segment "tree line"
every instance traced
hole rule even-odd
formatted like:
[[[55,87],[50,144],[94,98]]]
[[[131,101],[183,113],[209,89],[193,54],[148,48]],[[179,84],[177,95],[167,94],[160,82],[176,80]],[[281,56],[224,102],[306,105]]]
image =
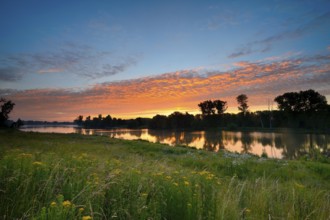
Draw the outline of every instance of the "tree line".
[[[112,128],[116,127],[135,128],[168,129],[202,130],[202,129],[219,128],[235,129],[242,128],[292,128],[315,129],[330,129],[330,105],[327,105],[326,97],[313,90],[308,90],[297,92],[290,92],[277,96],[274,100],[278,106],[278,110],[273,110],[269,108],[268,110],[253,112],[249,111],[248,98],[247,94],[241,94],[236,97],[239,113],[235,114],[231,113],[225,113],[228,107],[227,102],[219,99],[215,100],[207,100],[203,101],[198,104],[201,114],[193,115],[186,112],[174,112],[168,116],[164,115],[157,115],[152,118],[140,118],[126,120],[118,118],[113,118],[108,114],[105,118],[101,115],[92,118],[89,116],[84,119],[81,115],[76,118],[75,123],[87,128]]]
[[[249,111],[248,98],[247,94],[241,94],[236,97],[239,112],[238,114],[226,113],[228,107],[227,102],[219,99],[215,100],[206,100],[198,104],[201,114],[193,115],[188,113],[174,112],[168,116],[162,115],[157,115],[152,118],[143,118],[129,119],[113,118],[109,115],[103,117],[101,114],[96,117],[87,116],[85,119],[81,114],[73,122],[86,128],[139,128],[162,129],[180,129],[199,130],[213,128],[225,128],[229,129],[246,128],[293,128],[316,129],[330,130],[330,108],[325,97],[312,89],[304,91],[296,92],[290,92],[277,96],[274,100],[277,104],[279,110],[273,110],[269,108],[268,110],[253,112]],[[17,122],[9,121],[9,115],[16,104],[11,101],[4,98],[0,98],[0,126],[19,126],[23,123],[19,118]]]

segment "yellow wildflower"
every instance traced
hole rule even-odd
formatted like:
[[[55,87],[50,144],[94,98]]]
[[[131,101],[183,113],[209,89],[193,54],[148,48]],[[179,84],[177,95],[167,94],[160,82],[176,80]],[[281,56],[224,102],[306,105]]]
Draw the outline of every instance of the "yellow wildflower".
[[[246,207],[245,212],[251,212],[251,210],[247,208]]]
[[[51,202],[50,206],[52,207],[56,207],[57,203],[56,205],[56,202],[52,201],[54,202]]]
[[[173,177],[169,176],[164,177],[169,180],[172,179],[172,178]]]
[[[200,171],[199,173],[201,176],[209,173],[208,171],[202,170],[204,171]]]
[[[44,164],[43,163],[39,161],[34,161],[36,162],[31,163],[36,166],[40,166]]]
[[[83,212],[84,210],[84,208],[79,208],[79,212]]]
[[[141,193],[141,196],[146,197],[148,196],[148,193]]]
[[[90,216],[84,216],[83,215],[82,220],[92,220],[92,217]]]
[[[178,183],[174,182],[173,185],[178,186]]]
[[[67,200],[62,203],[62,205],[66,208],[70,207],[72,204],[70,201]]]
[[[191,184],[187,181],[184,181],[184,185],[188,186],[189,185]]]

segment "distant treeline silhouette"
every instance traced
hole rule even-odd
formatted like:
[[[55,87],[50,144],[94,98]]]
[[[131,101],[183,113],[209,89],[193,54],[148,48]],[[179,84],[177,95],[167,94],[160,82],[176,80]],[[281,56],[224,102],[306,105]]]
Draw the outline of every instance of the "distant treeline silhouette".
[[[109,114],[105,117],[100,116],[91,118],[90,115],[84,119],[80,114],[74,122],[77,124],[87,128],[139,128],[162,129],[200,130],[220,127],[229,129],[248,128],[292,128],[315,129],[330,130],[330,105],[328,105],[325,97],[314,90],[307,90],[305,91],[285,93],[276,97],[274,100],[277,104],[279,110],[272,110],[270,105],[268,110],[252,112],[248,111],[248,97],[244,93],[236,97],[238,108],[240,112],[236,114],[230,113],[224,113],[227,109],[227,102],[220,100],[207,100],[198,104],[202,114],[193,115],[188,113],[174,112],[168,116],[162,115],[157,115],[152,118],[139,118],[126,120],[118,118],[112,118]]]

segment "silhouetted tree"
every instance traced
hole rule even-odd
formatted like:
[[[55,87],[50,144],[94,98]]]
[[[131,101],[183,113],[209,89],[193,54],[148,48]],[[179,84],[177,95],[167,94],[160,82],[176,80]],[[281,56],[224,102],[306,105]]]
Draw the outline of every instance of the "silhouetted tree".
[[[168,124],[169,128],[174,129],[184,129],[191,128],[192,125],[194,120],[194,116],[189,114],[186,111],[186,114],[184,114],[180,112],[173,112],[172,114],[168,116]]]
[[[112,117],[109,115],[108,115],[103,119],[104,127],[112,127]]]
[[[206,115],[210,115],[215,114],[215,112],[214,108],[215,108],[214,104],[211,100],[207,100],[207,101],[202,102],[197,105],[199,106],[201,111],[204,116]]]
[[[219,114],[219,115],[224,113],[227,109],[228,108],[227,103],[226,101],[216,100],[212,102],[214,103],[213,104],[216,110],[217,110],[217,114]]]
[[[227,103],[226,101],[218,100],[210,101],[212,100],[207,100],[198,104],[203,115],[203,116],[214,115],[216,112],[216,110],[218,115],[223,114],[227,109]]]
[[[0,125],[3,125],[6,120],[8,120],[10,112],[13,110],[15,104],[12,101],[8,100],[8,102],[5,98],[1,98],[0,101],[1,108],[0,117]]]
[[[167,116],[161,115],[157,115],[153,117],[150,122],[150,128],[153,129],[166,129],[168,127],[167,123],[168,119],[167,121]]]
[[[325,110],[327,107],[327,102],[325,96],[324,96],[313,90],[305,90],[307,91],[293,92],[285,93],[282,95],[276,97],[274,101],[278,103],[278,108],[283,111],[292,112],[313,112]]]
[[[248,107],[249,107],[247,103],[248,101],[248,97],[244,94],[242,94],[238,96],[237,95],[236,99],[239,106],[238,105],[238,109],[244,114],[242,115],[246,115],[247,111],[248,111]]]
[[[317,92],[313,90],[305,90],[307,91],[293,92],[285,93],[282,95],[276,97],[275,100],[278,104],[279,109],[286,114],[288,121],[286,126],[291,127],[295,127],[312,129],[325,128],[330,128],[328,123],[330,114],[329,114],[327,102],[325,97]]]
[[[74,124],[75,123],[80,126],[82,125],[83,121],[83,117],[84,116],[80,115],[74,120]]]

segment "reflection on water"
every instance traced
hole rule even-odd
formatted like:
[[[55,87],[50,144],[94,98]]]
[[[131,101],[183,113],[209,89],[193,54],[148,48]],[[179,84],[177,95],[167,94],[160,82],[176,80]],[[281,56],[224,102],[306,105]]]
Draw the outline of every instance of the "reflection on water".
[[[294,159],[306,154],[313,148],[317,148],[323,151],[329,151],[330,147],[330,134],[306,134],[287,131],[279,133],[275,132],[242,132],[220,131],[208,131],[186,132],[163,131],[143,129],[132,130],[128,129],[113,129],[109,130],[97,129],[86,129],[70,126],[45,127],[39,126],[27,127],[27,126],[20,129],[26,131],[45,132],[68,133],[77,133],[87,135],[101,135],[108,136],[112,138],[118,138],[130,140],[134,140],[139,139],[168,144],[173,146],[176,145],[183,145],[211,151],[216,151],[223,149],[234,152],[245,153],[251,153],[257,155],[267,154],[270,158],[279,158]]]

